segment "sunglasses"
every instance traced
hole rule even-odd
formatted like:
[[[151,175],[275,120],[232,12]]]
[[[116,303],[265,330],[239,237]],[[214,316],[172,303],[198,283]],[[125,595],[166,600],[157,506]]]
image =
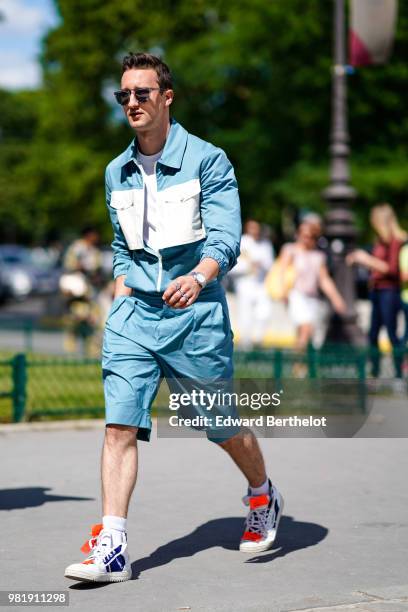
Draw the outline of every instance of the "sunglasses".
[[[132,92],[134,93],[136,100],[140,103],[145,103],[149,99],[151,91],[163,91],[163,89],[158,87],[153,88],[151,87],[146,87],[144,88],[126,89],[115,91],[114,94],[117,102],[122,106],[128,104],[130,100]]]

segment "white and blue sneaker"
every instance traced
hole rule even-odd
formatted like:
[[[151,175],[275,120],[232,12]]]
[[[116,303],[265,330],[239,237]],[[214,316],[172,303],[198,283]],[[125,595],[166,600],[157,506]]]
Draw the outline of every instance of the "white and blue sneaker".
[[[73,580],[89,582],[120,582],[128,580],[132,577],[132,572],[129,557],[127,550],[127,538],[125,533],[123,533],[122,542],[115,546],[113,544],[111,532],[103,530],[103,524],[92,525],[91,532],[91,538],[82,546],[81,551],[86,554],[90,553],[86,560],[81,563],[70,564],[65,571],[65,577]]]
[[[244,505],[249,505],[250,509],[246,521],[244,534],[241,539],[239,550],[245,553],[256,553],[265,551],[271,548],[276,538],[278,528],[284,505],[284,501],[276,486],[275,488],[269,480],[270,489],[269,494],[254,496],[247,495],[243,499]]]

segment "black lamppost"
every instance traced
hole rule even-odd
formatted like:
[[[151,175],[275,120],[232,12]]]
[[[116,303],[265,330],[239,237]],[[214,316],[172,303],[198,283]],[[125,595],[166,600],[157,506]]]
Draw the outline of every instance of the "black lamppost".
[[[349,136],[347,122],[347,92],[345,10],[345,0],[334,0],[334,61],[332,81],[332,120],[330,142],[330,183],[323,193],[323,197],[327,201],[329,209],[325,219],[325,233],[329,243],[333,279],[347,304],[348,314],[342,317],[334,316],[329,327],[327,341],[349,343],[356,345],[364,343],[364,336],[357,326],[355,304],[355,274],[353,268],[346,264],[345,257],[355,246],[357,232],[354,221],[354,217],[351,206],[356,197],[356,191],[350,184],[350,176],[348,159],[350,151],[349,146]]]

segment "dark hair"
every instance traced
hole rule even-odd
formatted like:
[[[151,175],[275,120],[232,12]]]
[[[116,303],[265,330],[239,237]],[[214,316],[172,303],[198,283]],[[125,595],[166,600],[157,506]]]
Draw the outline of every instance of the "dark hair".
[[[82,236],[80,237],[85,237],[90,234],[100,234],[95,226],[88,225],[90,226],[84,226],[81,231],[80,235]]]
[[[136,68],[143,69],[154,69],[157,75],[159,87],[162,89],[172,89],[172,76],[168,66],[158,57],[148,53],[137,53],[129,52],[129,54],[124,57],[122,64],[122,74],[128,70]]]

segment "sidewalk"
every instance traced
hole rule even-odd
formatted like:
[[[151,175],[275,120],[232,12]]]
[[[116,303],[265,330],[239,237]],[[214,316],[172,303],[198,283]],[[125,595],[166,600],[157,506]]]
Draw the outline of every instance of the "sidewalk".
[[[92,523],[99,521],[99,462],[103,433],[98,424],[96,429],[80,430],[0,432],[0,459],[3,470],[0,510],[3,528],[0,548],[2,589],[69,590],[71,610],[167,612],[181,610],[225,612],[277,612],[307,610],[322,612],[350,610],[384,612],[408,610],[407,552],[408,548],[408,488],[406,482],[408,462],[407,439],[277,439],[261,440],[271,475],[285,497],[285,511],[275,548],[256,557],[236,552],[246,510],[239,499],[245,492],[245,482],[226,455],[204,439],[157,439],[154,433],[150,444],[140,443],[140,478],[129,516],[129,542],[134,579],[128,583],[98,586],[78,585],[63,578],[64,566],[83,557],[79,550]]]

